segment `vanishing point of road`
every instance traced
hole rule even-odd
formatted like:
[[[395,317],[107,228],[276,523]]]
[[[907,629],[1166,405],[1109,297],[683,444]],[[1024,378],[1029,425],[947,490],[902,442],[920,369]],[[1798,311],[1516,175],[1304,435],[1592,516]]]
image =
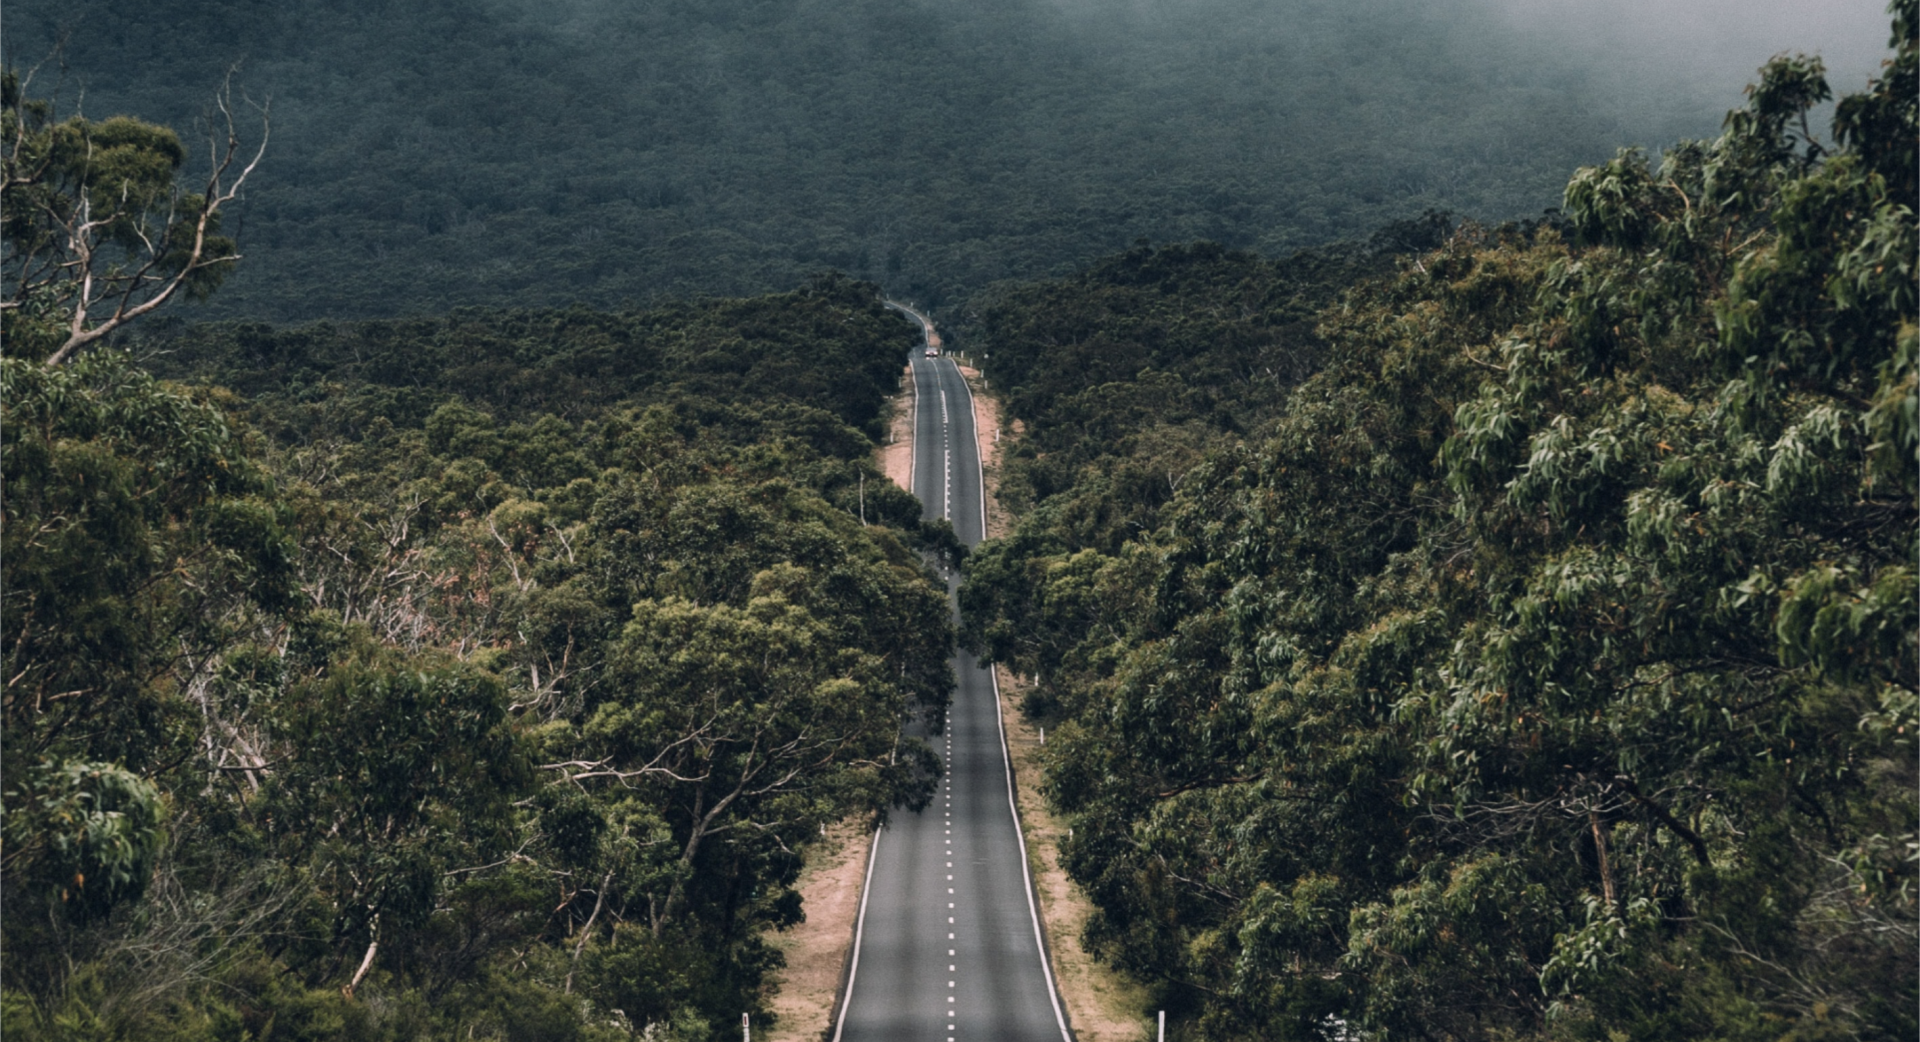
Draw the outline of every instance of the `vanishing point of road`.
[[[963,651],[953,661],[957,681],[945,735],[929,736],[946,767],[933,803],[920,814],[897,808],[876,838],[863,895],[845,1001],[835,1026],[835,1042],[1072,1042],[1046,960],[1024,843],[1015,814],[1010,768],[993,673]],[[913,489],[929,516],[950,518],[960,540],[971,547],[984,537],[984,496],[971,392],[951,358],[926,356],[918,347],[911,358],[914,387]],[[901,307],[924,326],[925,317]],[[959,577],[951,576],[950,597]]]

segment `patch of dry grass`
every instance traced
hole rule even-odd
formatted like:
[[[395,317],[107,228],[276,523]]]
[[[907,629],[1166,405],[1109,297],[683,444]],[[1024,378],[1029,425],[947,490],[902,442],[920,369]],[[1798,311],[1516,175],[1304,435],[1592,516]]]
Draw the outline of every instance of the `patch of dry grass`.
[[[1060,865],[1059,845],[1067,829],[1057,821],[1041,794],[1043,747],[1038,733],[1019,710],[1024,686],[1002,667],[996,667],[1010,755],[1014,764],[1019,809],[1048,938],[1056,982],[1079,1042],[1141,1042],[1152,1036],[1147,991],[1108,964],[1098,962],[1082,947],[1081,936],[1093,907]]]
[[[909,377],[903,378],[903,390],[890,401],[890,427],[888,441],[876,449],[880,469],[899,486],[911,493],[911,478],[913,451],[913,407],[914,397],[910,383],[911,366],[905,370]]]
[[[797,884],[806,921],[784,932],[769,932],[767,942],[784,953],[787,963],[774,982],[776,990],[769,1004],[779,1020],[768,1034],[755,1030],[755,1037],[777,1042],[817,1042],[828,1035],[852,942],[873,831],[871,818],[862,814],[830,828],[826,836],[806,850],[806,863]]]

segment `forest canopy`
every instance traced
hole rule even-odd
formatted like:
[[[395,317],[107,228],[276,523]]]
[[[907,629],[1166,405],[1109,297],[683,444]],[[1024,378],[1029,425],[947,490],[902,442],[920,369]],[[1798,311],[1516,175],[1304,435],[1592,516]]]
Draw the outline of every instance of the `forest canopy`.
[[[56,365],[10,356],[0,361],[4,409],[6,742],[4,1018],[9,1036],[60,1038],[628,1038],[700,1039],[748,1009],[767,1022],[764,984],[780,957],[761,937],[803,916],[793,885],[807,844],[826,823],[925,803],[938,769],[924,743],[902,733],[911,717],[941,714],[950,686],[948,600],[921,553],[953,553],[953,534],[872,468],[872,440],[914,330],[866,284],[828,278],[786,295],[614,314],[581,311],[462,313],[438,320],[282,329],[254,324],[179,329],[157,322],[145,336]]]
[[[19,0],[8,7],[7,61],[41,70],[35,88],[95,118],[126,114],[191,132],[230,65],[243,92],[272,105],[275,138],[266,164],[226,227],[245,243],[246,261],[200,315],[277,321],[433,315],[457,306],[638,306],[666,298],[791,290],[822,269],[843,270],[927,305],[953,304],[993,280],[1060,274],[1134,242],[1206,239],[1271,255],[1369,233],[1380,224],[1438,208],[1491,220],[1533,216],[1554,203],[1567,172],[1616,148],[1708,133],[1725,102],[1689,78],[1709,40],[1651,66],[1657,43],[1624,41],[1615,49],[1517,24],[1498,3],[1431,5],[1402,0],[1184,0],[1180,2],[676,0],[665,2],[477,0],[303,4]],[[1782,43],[1759,43],[1723,68],[1729,90]],[[1712,27],[1716,39],[1762,17],[1756,13]]]
[[[1028,510],[1012,535],[977,548],[961,595],[968,643],[1034,681],[1026,708],[1049,728],[1048,790],[1073,824],[1064,860],[1096,905],[1086,942],[1155,987],[1183,1038],[1903,1039],[1914,1035],[1919,923],[1915,532],[1920,513],[1916,303],[1916,6],[1901,0],[1885,75],[1837,102],[1829,134],[1806,117],[1833,97],[1816,59],[1776,59],[1717,138],[1581,169],[1567,185],[1563,221],[1464,228],[1301,318],[1319,268],[1206,249],[1134,250],[1070,279],[1008,288],[977,312],[970,343],[992,357],[1013,416],[1034,432],[1010,463],[1006,487]]]
[[[1137,90],[1068,96],[1101,48],[969,53],[964,30],[1037,16],[1009,2],[942,19],[917,6],[581,5],[532,28],[509,6],[452,0],[423,5],[214,5],[200,19],[88,6],[72,55],[202,54],[234,24],[281,70],[329,38],[371,62],[321,76],[357,114],[294,97],[286,172],[225,195],[218,122],[210,175],[166,124],[69,113],[7,78],[5,357],[0,357],[0,717],[0,1017],[9,1036],[56,1039],[725,1039],[743,1009],[767,1026],[778,931],[802,920],[798,872],[826,825],[925,807],[939,763],[910,724],[942,728],[955,639],[1026,678],[1024,710],[1046,728],[1046,795],[1071,824],[1063,863],[1093,903],[1086,946],[1145,983],[1179,1039],[1910,1039],[1920,1030],[1920,652],[1915,557],[1920,516],[1920,0],[1895,0],[1888,67],[1837,99],[1819,58],[1777,57],[1715,136],[1579,167],[1544,216],[1483,224],[1437,208],[1511,214],[1592,123],[1562,94],[1564,134],[1501,151],[1492,113],[1530,92],[1529,67],[1419,65],[1379,97],[1403,101],[1438,82],[1444,136],[1396,137],[1393,115],[1355,125],[1386,151],[1268,149],[1229,104],[1150,95],[1218,36],[1136,53]],[[1019,524],[971,553],[872,463],[916,328],[839,266],[949,297],[952,334],[987,371],[1011,421],[998,492]],[[1364,75],[1405,56],[1336,7],[1305,4],[1287,44]],[[193,324],[170,312],[97,325],[85,272],[123,279],[124,302],[214,293],[243,319]],[[1293,135],[1329,129],[1339,79],[1232,94]],[[968,150],[1002,147],[991,112],[1052,91],[1058,120],[1023,126],[1020,177],[963,166]],[[866,110],[945,60],[974,62],[973,94],[905,94],[892,130]],[[1248,173],[1232,191],[1158,172],[1176,154]],[[1459,53],[1482,53],[1472,27],[1388,6]],[[1271,57],[1257,34],[1217,53],[1217,87]],[[1118,132],[1121,110],[1188,120],[1142,140]],[[1192,240],[1069,263],[1136,232]],[[673,61],[582,42],[593,34],[660,45]],[[912,189],[877,204],[842,170]],[[958,634],[940,573],[965,563]],[[638,87],[583,101],[613,69]],[[1305,108],[1259,107],[1296,88]]]

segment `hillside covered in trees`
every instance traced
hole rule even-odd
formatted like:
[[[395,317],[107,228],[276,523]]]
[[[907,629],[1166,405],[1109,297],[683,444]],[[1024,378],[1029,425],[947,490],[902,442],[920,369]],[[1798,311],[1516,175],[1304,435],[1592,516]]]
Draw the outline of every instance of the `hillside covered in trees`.
[[[1322,276],[1381,263],[1356,250],[1275,261],[1209,248],[1139,249],[1066,280],[1006,288],[972,314],[971,336],[1031,437],[1008,464],[1007,491],[1027,511],[1014,534],[976,549],[962,594],[967,642],[1036,682],[1027,708],[1049,726],[1049,793],[1075,827],[1064,858],[1097,907],[1087,938],[1117,964],[1155,986],[1181,1038],[1906,1039],[1917,1025],[1916,786],[1916,546],[1920,397],[1916,395],[1916,4],[1895,4],[1894,63],[1866,90],[1839,98],[1830,135],[1805,118],[1831,95],[1816,62],[1778,59],[1717,138],[1580,170],[1567,186],[1564,221],[1466,228],[1329,296]]]
[[[181,135],[136,119],[72,120],[9,75],[0,107],[0,1024],[10,1038],[167,1039],[731,1039],[743,1009],[764,1024],[777,956],[764,935],[805,916],[792,884],[823,824],[925,805],[938,762],[902,726],[921,713],[939,724],[955,637],[1032,680],[1025,709],[1049,730],[1047,795],[1072,825],[1065,861],[1095,907],[1088,942],[1169,1010],[1178,1039],[1908,1039],[1920,1031],[1920,3],[1895,0],[1892,61],[1880,79],[1835,100],[1819,63],[1773,62],[1716,139],[1623,153],[1564,181],[1564,206],[1535,221],[1464,223],[1433,207],[1538,213],[1526,199],[1572,138],[1522,143],[1523,162],[1479,118],[1525,94],[1528,68],[1444,63],[1490,44],[1398,10],[1444,46],[1428,79],[1458,78],[1436,119],[1450,129],[1393,154],[1267,149],[1217,106],[1154,87],[1216,52],[1217,87],[1280,43],[1195,30],[1142,42],[1112,103],[1200,115],[1094,164],[1119,122],[1065,98],[1021,174],[892,209],[835,180],[839,153],[871,161],[878,180],[1006,142],[831,129],[877,126],[858,105],[911,80],[841,61],[848,48],[922,69],[961,59],[955,25],[1036,16],[995,4],[942,16],[911,7],[563,6],[557,23],[513,6],[211,5],[202,19],[77,6],[74,57],[197,52],[222,26],[261,33],[259,66],[305,61],[311,36],[387,57],[322,79],[365,105],[348,131],[308,99],[276,101],[276,133],[329,154],[240,189],[236,165],[200,178]],[[948,294],[948,325],[1027,433],[1009,444],[999,494],[1021,519],[1012,534],[967,553],[871,462],[915,328],[838,265]],[[1110,37],[972,58],[982,96],[942,95],[953,128],[1065,67],[1098,67]],[[1308,4],[1287,46],[1344,56],[1373,24]],[[1161,161],[1198,142],[1256,172],[1226,195]],[[782,76],[878,77],[812,122]],[[632,39],[636,115],[581,96]],[[1139,234],[1211,237],[1030,275]],[[515,68],[580,51],[577,82],[531,89]],[[797,285],[785,292],[607,305],[658,291]],[[735,189],[783,170],[778,227]],[[526,114],[512,142],[462,122],[472,106]],[[934,566],[965,558],[961,634]],[[542,156],[518,181],[476,174],[487,155]],[[230,301],[245,321],[189,322],[188,297]],[[557,146],[606,127],[604,167]],[[418,311],[288,326],[258,316]],[[466,92],[379,91],[436,76]]]
[[[322,5],[166,0],[17,0],[8,6],[7,60],[24,69],[41,63],[35,89],[97,119],[124,113],[191,132],[230,64],[246,94],[271,105],[272,142],[263,174],[233,209],[228,231],[245,240],[246,263],[199,315],[279,321],[433,315],[456,306],[638,306],[661,298],[790,290],[821,270],[839,269],[931,306],[957,301],[992,280],[1060,273],[1134,241],[1208,239],[1272,254],[1370,232],[1377,224],[1438,208],[1497,220],[1534,215],[1554,204],[1567,171],[1627,145],[1708,133],[1728,91],[1774,50],[1805,41],[1739,34],[1759,14],[1726,21],[1676,55],[1654,40],[1601,48],[1595,35],[1527,27],[1497,4],[1428,5],[1404,0],[1186,0],[1176,3],[685,0],[639,4],[607,0],[339,0]],[[1711,42],[1732,34],[1748,48],[1716,64]],[[1723,70],[1711,93],[1691,76],[1703,66]]]
[[[19,355],[4,359],[6,660],[5,1028],[10,1038],[608,1038],[698,1039],[759,1005],[774,955],[760,934],[804,915],[791,888],[809,838],[847,815],[925,803],[937,768],[925,746],[900,732],[912,713],[942,710],[950,685],[947,598],[918,551],[953,552],[951,530],[920,524],[918,503],[877,474],[868,457],[913,327],[879,305],[872,285],[828,279],[793,294],[633,313],[521,312],[286,330],[246,324],[166,331],[53,368]]]

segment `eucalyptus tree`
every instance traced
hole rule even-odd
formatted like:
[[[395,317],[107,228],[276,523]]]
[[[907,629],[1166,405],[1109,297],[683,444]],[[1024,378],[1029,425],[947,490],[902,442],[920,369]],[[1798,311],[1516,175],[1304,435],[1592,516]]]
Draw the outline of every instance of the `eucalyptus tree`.
[[[1215,454],[1182,480],[1156,531],[1113,546],[1076,545],[1071,527],[1034,528],[982,553],[968,601],[1005,613],[979,629],[992,651],[1043,674],[1069,715],[1050,737],[1050,789],[1076,819],[1065,860],[1098,905],[1088,937],[1125,967],[1159,983],[1196,1038],[1319,1037],[1342,1031],[1433,1037],[1906,1037],[1914,1031],[1914,804],[1916,463],[1915,4],[1894,4],[1893,57],[1885,76],[1837,102],[1832,137],[1814,134],[1810,114],[1831,97],[1817,60],[1776,59],[1716,140],[1678,145],[1655,163],[1632,151],[1571,179],[1564,226],[1464,232],[1322,314],[1325,368],[1293,391],[1269,438]]]
[[[179,297],[204,298],[216,288],[238,259],[234,240],[221,234],[222,213],[236,200],[264,156],[268,137],[266,109],[260,108],[260,141],[248,152],[237,127],[230,78],[214,96],[207,171],[199,191],[183,190],[177,177],[189,154],[175,130],[123,115],[97,121],[78,115],[60,118],[51,100],[26,97],[29,86],[11,68],[0,74],[0,272],[0,306],[12,355],[34,354],[53,365]]]

